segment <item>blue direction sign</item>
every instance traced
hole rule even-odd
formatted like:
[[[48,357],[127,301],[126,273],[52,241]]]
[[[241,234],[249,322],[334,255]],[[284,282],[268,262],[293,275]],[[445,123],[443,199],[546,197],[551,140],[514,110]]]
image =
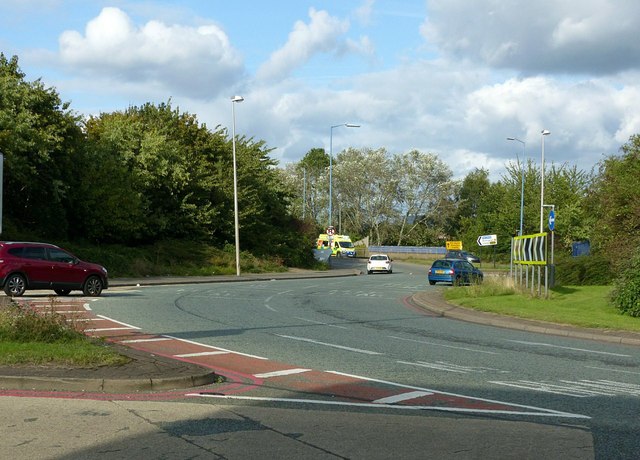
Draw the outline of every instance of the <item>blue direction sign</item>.
[[[555,223],[555,213],[553,209],[549,212],[548,225],[550,231],[554,231]]]

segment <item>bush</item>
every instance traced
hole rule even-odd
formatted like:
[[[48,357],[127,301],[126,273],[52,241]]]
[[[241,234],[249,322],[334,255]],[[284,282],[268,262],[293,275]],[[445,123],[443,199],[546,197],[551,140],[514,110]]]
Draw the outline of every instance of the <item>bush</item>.
[[[563,256],[559,257],[556,263],[555,281],[557,285],[568,286],[597,285],[609,285],[612,283],[611,274],[612,272],[610,262],[601,255],[590,255],[577,257]]]
[[[640,248],[636,248],[635,252],[628,266],[615,281],[611,295],[611,299],[613,303],[623,314],[627,314],[633,317],[640,317]]]
[[[10,302],[0,306],[0,341],[25,342],[42,342],[46,343],[63,342],[70,342],[83,337],[82,333],[75,328],[73,323],[67,322],[65,317],[55,312],[53,308],[49,311],[39,311],[34,308]]]

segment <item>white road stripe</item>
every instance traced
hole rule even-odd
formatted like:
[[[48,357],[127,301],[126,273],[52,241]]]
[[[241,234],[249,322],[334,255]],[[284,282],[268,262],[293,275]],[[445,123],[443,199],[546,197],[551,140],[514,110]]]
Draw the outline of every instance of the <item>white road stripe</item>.
[[[118,321],[108,317],[101,315],[96,315],[100,318],[102,318],[124,326],[126,326],[129,328],[138,330],[141,328],[122,322]]]
[[[184,396],[191,397],[196,397],[239,400],[311,404],[350,407],[385,408],[400,410],[427,410],[456,413],[477,414],[492,414],[515,415],[547,417],[560,417],[576,419],[590,419],[591,417],[583,415],[556,411],[551,411],[546,409],[532,408],[541,412],[517,411],[486,410],[436,406],[419,406],[366,403],[355,403],[332,401],[327,401],[304,399],[297,399],[257,397],[230,395],[225,395],[202,393],[189,393]],[[516,405],[508,403],[500,402],[502,404],[507,404],[513,407],[520,407],[527,408],[527,406]]]
[[[336,328],[348,330],[348,328],[343,326],[335,325],[323,322],[317,321],[312,320],[299,317],[295,317],[295,319],[315,324],[323,325]]]
[[[372,402],[378,404],[393,404],[404,401],[408,400],[415,399],[425,396],[434,395],[430,392],[420,391],[411,391],[413,392],[404,393],[375,400]]]
[[[128,330],[137,329],[139,328],[125,327],[115,327],[111,328],[95,328],[85,329],[85,332],[102,332],[111,331]]]
[[[599,370],[603,370],[609,372],[614,372],[623,373],[627,374],[640,375],[640,372],[629,371],[625,370],[607,368],[591,366],[585,366],[586,368]]]
[[[530,390],[576,397],[610,396],[608,397],[629,395],[634,396],[640,396],[640,385],[603,380],[594,381],[590,380],[571,381],[567,380],[561,380],[557,383],[543,382],[536,382],[524,380],[517,381],[492,381],[488,383]]]
[[[311,369],[295,368],[297,369],[290,369],[259,374],[254,374],[254,377],[259,378],[266,378],[282,376],[303,373],[311,371]]]
[[[156,338],[138,339],[123,340],[118,343],[135,343],[154,342],[161,341],[174,340],[167,337],[160,337]]]
[[[262,360],[268,360],[268,358],[258,356],[239,352],[222,348],[209,345],[185,339],[180,338],[173,336],[167,335],[166,337],[183,342],[201,346],[207,348],[223,351],[251,358]]]
[[[75,322],[102,321],[107,321],[103,318],[68,318],[68,321]]]
[[[334,348],[355,352],[360,353],[372,355],[382,355],[383,353],[376,352],[367,350],[349,347],[336,344],[327,343],[318,341],[311,339],[278,334],[275,334],[276,336],[289,339],[301,341],[314,344],[328,346]]]
[[[387,337],[399,340],[436,346],[446,348],[456,349],[479,353],[494,355],[499,355],[500,353],[490,351],[486,351],[473,348],[463,347],[454,346],[441,344],[425,341],[405,338],[394,336],[389,336]]]
[[[184,358],[190,357],[207,356],[226,354],[230,354],[230,352],[226,351],[209,351],[205,352],[198,352],[183,354],[174,355],[175,357]]]
[[[591,417],[583,415],[579,415],[531,406],[523,405],[488,399],[468,396],[454,393],[439,391],[429,389],[415,386],[401,384],[383,380],[371,378],[335,371],[327,371],[327,372],[356,379],[360,379],[394,386],[401,388],[406,388],[430,392],[437,394],[446,395],[480,401],[499,404],[506,404],[510,406],[541,411],[551,414],[555,414],[561,416],[568,416],[578,418],[583,418],[590,419]],[[526,413],[529,415],[535,415],[538,413]],[[455,410],[464,412],[467,410]],[[491,411],[485,411],[488,413],[494,413]],[[469,410],[469,412],[474,412],[474,410]],[[478,412],[486,412],[481,410]],[[404,407],[402,406],[394,406],[397,407]],[[500,413],[498,410],[496,413]],[[522,415],[525,413],[519,413]]]
[[[610,356],[625,357],[631,357],[631,355],[615,353],[599,351],[593,350],[562,346],[545,343],[537,342],[533,342],[513,340],[507,340],[507,341],[520,344],[527,345],[544,347],[564,349],[566,350],[586,352],[589,353],[606,355]]]

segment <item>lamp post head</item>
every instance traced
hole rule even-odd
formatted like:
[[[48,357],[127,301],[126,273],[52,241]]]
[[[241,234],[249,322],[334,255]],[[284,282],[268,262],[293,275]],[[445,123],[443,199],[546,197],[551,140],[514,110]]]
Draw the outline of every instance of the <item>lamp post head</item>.
[[[541,131],[541,134],[544,136],[551,134],[549,133],[551,132],[545,129]]]
[[[360,126],[359,124],[345,123],[344,125],[345,127],[354,128],[359,128]]]
[[[235,103],[244,101],[244,98],[242,96],[236,95],[231,98],[231,101]]]

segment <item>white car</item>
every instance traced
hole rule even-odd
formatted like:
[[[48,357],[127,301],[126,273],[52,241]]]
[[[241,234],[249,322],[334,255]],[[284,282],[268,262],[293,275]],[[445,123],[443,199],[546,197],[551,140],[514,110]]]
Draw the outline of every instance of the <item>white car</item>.
[[[392,259],[390,259],[388,255],[384,254],[375,254],[370,256],[367,262],[367,270],[368,274],[372,274],[374,272],[385,272],[391,274],[392,272]]]

